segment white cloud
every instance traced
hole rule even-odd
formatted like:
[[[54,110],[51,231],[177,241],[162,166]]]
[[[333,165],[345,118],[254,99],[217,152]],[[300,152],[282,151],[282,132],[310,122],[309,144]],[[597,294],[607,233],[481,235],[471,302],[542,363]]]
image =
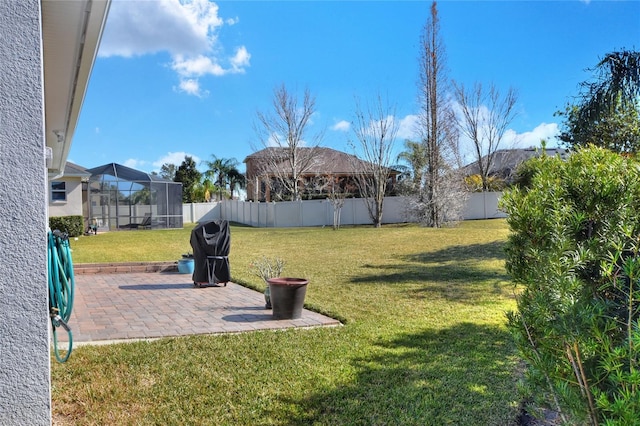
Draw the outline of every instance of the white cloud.
[[[247,50],[245,46],[241,46],[236,50],[236,54],[231,58],[230,62],[234,71],[235,72],[245,73],[244,67],[250,66],[250,61],[251,55]]]
[[[153,167],[159,170],[163,164],[167,163],[168,164],[173,164],[178,166],[185,160],[185,156],[189,156],[193,158],[193,159],[197,166],[200,163],[201,159],[195,155],[191,154],[182,151],[180,152],[169,152],[164,156],[153,162]]]
[[[218,16],[218,5],[208,0],[182,0],[130,1],[114,0],[111,5],[107,22],[99,53],[100,57],[121,56],[126,58],[167,51],[172,57],[170,67],[179,74],[180,86],[193,87],[193,83],[199,78],[207,75],[220,76],[231,73],[244,73],[246,67],[250,66],[250,55],[245,46],[238,47],[232,56],[224,56],[224,48],[217,39],[217,34],[221,26],[237,24],[238,18],[224,20]],[[201,91],[182,90],[186,93],[201,96]]]
[[[530,131],[522,133],[518,133],[511,129],[505,131],[503,148],[520,148],[541,147],[541,140],[546,140],[549,148],[557,145],[558,141],[556,137],[559,133],[558,123],[542,123]]]
[[[143,168],[147,164],[149,164],[147,162],[143,160],[133,159],[127,159],[123,164],[124,166],[139,170]]]
[[[408,115],[403,118],[399,119],[398,126],[397,138],[404,140],[409,139],[415,139],[416,135],[416,131],[418,120],[418,115]]]
[[[174,90],[181,92],[185,92],[185,93],[199,97],[205,97],[209,95],[209,91],[205,90],[201,92],[199,81],[195,79],[184,79],[180,81],[178,88],[174,87]]]
[[[339,121],[331,127],[331,130],[344,132],[348,132],[349,131],[351,126],[350,122],[349,122],[345,120],[340,120],[342,121]]]
[[[184,77],[199,77],[206,74],[209,74],[217,76],[221,76],[225,74],[225,70],[218,64],[214,63],[214,59],[203,55],[199,55],[195,57],[185,58],[181,55],[177,55],[174,60],[171,66],[178,74]]]
[[[172,54],[194,54],[210,49],[215,40],[212,36],[217,28],[223,25],[223,21],[218,17],[218,6],[206,0],[194,0],[181,4],[179,0],[133,1],[116,0],[111,4],[107,23],[100,47],[99,56],[121,56],[128,57],[166,51]]]

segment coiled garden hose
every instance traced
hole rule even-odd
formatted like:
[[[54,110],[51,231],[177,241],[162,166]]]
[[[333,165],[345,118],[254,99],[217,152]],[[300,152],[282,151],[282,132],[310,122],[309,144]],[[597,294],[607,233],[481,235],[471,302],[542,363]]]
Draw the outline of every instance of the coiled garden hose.
[[[52,325],[54,349],[56,360],[61,363],[66,362],[72,351],[72,333],[67,323],[70,319],[73,303],[75,282],[70,248],[68,235],[57,230],[52,232],[48,231],[48,270],[49,302],[50,316]],[[55,330],[59,327],[64,328],[68,334],[68,348],[64,357],[60,355],[58,348],[57,335]]]

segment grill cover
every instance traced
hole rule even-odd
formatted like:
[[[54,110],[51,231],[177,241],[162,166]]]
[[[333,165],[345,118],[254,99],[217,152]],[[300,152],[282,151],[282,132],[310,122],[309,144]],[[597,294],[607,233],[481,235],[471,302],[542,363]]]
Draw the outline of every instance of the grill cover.
[[[192,276],[194,283],[199,283],[208,282],[211,284],[230,281],[230,268],[228,258],[231,242],[229,224],[227,220],[216,220],[198,224],[192,231],[190,241],[193,250],[194,258],[194,271]],[[211,276],[209,271],[208,268],[211,268]]]

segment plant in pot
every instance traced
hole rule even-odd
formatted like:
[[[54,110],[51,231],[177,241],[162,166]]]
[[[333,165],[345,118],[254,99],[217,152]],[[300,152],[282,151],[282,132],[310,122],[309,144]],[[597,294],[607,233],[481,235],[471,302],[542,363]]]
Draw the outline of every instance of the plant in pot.
[[[268,280],[273,278],[280,277],[284,269],[285,262],[282,258],[276,257],[272,258],[265,256],[263,256],[251,263],[251,268],[254,274],[259,277],[264,281],[266,287],[264,292],[265,300],[265,309],[272,309],[271,300],[270,288]]]

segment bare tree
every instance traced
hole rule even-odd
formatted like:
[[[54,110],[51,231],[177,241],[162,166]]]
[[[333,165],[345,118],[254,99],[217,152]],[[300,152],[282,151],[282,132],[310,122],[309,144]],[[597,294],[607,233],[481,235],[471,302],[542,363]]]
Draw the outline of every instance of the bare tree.
[[[425,25],[421,39],[419,91],[420,114],[418,124],[420,137],[425,147],[426,167],[422,188],[411,203],[411,209],[426,226],[439,227],[446,222],[457,220],[464,205],[464,192],[462,179],[456,171],[461,164],[458,142],[455,115],[448,97],[449,84],[447,76],[445,47],[440,36],[440,24],[435,0],[431,7],[431,15]]]
[[[356,102],[355,120],[352,127],[356,140],[348,142],[356,155],[353,159],[352,166],[354,170],[356,184],[361,195],[365,200],[369,214],[375,227],[382,227],[383,204],[389,182],[392,176],[391,169],[393,157],[392,150],[398,130],[398,124],[395,118],[395,110],[382,100],[379,94],[375,102],[368,104],[366,110],[362,109],[358,100]]]
[[[480,83],[475,83],[472,89],[468,89],[462,84],[453,84],[456,101],[460,109],[460,116],[457,122],[462,135],[471,141],[474,158],[477,162],[479,174],[482,181],[482,192],[489,190],[489,178],[493,172],[495,156],[503,140],[508,127],[517,114],[515,107],[517,100],[517,94],[514,88],[509,88],[504,98],[497,87],[492,83],[486,91]]]
[[[344,185],[343,179],[329,175],[328,192],[328,200],[331,204],[333,208],[333,230],[337,230],[340,228],[341,220],[341,211],[346,199],[348,189]]]
[[[293,201],[302,199],[303,178],[306,173],[313,168],[316,155],[316,148],[320,145],[324,132],[320,131],[312,136],[307,135],[307,131],[311,123],[311,119],[316,109],[315,98],[311,95],[309,89],[305,90],[300,104],[297,94],[291,93],[283,84],[274,90],[273,105],[273,111],[269,113],[257,112],[258,124],[254,126],[261,144],[264,149],[261,154],[261,164],[259,174],[282,197],[288,197]]]

